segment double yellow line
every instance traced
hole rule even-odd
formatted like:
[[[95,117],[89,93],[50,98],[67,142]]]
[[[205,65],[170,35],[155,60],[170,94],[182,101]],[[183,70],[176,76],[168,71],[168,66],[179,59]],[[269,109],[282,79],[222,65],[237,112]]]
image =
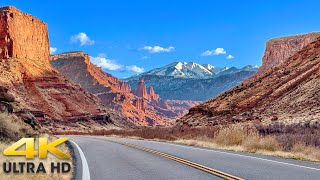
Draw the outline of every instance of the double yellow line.
[[[127,143],[104,139],[104,140],[115,143],[123,145],[130,147],[147,152],[163,157],[180,163],[187,165],[192,167],[206,172],[217,176],[228,180],[245,180],[242,178],[240,178],[226,173],[212,168],[195,163],[181,158],[177,157],[164,153],[149,149],[139,146]]]

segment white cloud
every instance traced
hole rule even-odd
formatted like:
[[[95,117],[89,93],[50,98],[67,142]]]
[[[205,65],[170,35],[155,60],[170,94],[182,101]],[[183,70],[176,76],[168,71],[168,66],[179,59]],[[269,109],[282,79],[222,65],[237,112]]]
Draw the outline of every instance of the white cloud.
[[[159,46],[145,46],[139,49],[141,51],[146,51],[150,53],[157,53],[166,52],[170,52],[174,50],[175,48],[172,46],[168,46],[170,47],[166,48]]]
[[[227,52],[223,49],[225,48],[217,48],[214,50],[208,50],[202,53],[201,56],[212,56],[216,55],[227,54]]]
[[[86,33],[81,32],[79,33],[78,34],[71,37],[71,42],[75,43],[80,42],[81,47],[82,46],[87,45],[92,45],[96,42],[95,41],[90,39],[87,35]]]
[[[50,54],[52,54],[56,52],[57,50],[58,49],[54,47],[50,47]]]
[[[136,65],[131,65],[133,66],[126,66],[126,70],[129,71],[135,72],[136,73],[143,73],[144,72],[144,68],[137,67]]]
[[[141,73],[144,72],[144,68],[139,67],[135,65],[127,66],[122,65],[117,63],[113,60],[108,58],[107,57],[105,54],[100,54],[96,57],[90,57],[91,61],[90,59],[91,63],[92,63],[98,66],[99,67],[103,67],[101,68],[106,69],[112,71],[129,71],[137,73]]]
[[[233,59],[235,57],[231,55],[229,55],[225,58],[228,59]]]
[[[107,58],[108,57],[101,56],[97,56],[99,57],[91,57],[90,60],[91,58],[91,63],[92,63],[98,66],[103,68],[104,69],[110,70],[113,71],[117,70],[121,70],[123,69],[123,65],[118,64],[112,60]]]

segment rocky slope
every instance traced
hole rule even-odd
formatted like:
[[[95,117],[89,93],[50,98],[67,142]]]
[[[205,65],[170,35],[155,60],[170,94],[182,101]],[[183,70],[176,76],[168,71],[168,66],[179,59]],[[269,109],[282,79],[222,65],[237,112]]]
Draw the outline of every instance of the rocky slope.
[[[226,91],[234,87],[242,82],[242,81],[255,74],[256,71],[248,70],[250,71],[242,70],[242,71],[234,73],[222,75],[214,78],[205,79],[183,78],[178,78],[171,76],[146,75],[142,75],[147,85],[152,86],[156,92],[160,95],[161,98],[169,100],[184,100],[201,101],[205,101]],[[133,88],[137,88],[138,80],[130,80],[126,82]]]
[[[260,73],[254,77],[247,80],[234,88],[207,102],[192,108],[186,116],[177,121],[180,124],[185,124],[191,126],[201,126],[251,121],[267,124],[271,123],[292,124],[319,125],[320,117],[320,37],[315,38],[314,34],[302,35],[274,39],[267,43],[266,52],[263,61],[263,65],[259,70]],[[295,42],[292,50],[288,46],[291,42]],[[275,62],[269,57],[276,57]],[[310,37],[314,38],[312,43]]]
[[[50,65],[49,60],[49,45],[47,25],[31,15],[26,14],[13,7],[4,7],[0,9],[0,85],[4,87],[14,96],[16,101],[13,105],[13,111],[20,116],[30,115],[32,119],[34,117],[42,127],[51,130],[60,128],[64,130],[75,128],[79,130],[91,127],[103,125],[130,126],[124,117],[113,111],[104,107],[99,98],[85,91],[77,85],[71,82],[63,76]]]
[[[174,119],[187,113],[188,109],[194,106],[198,102],[182,101],[178,102],[174,101],[163,101],[151,86],[147,92],[146,85],[143,80],[136,82],[137,86],[136,90],[131,90],[130,86],[124,82],[106,73],[100,68],[94,65],[90,61],[90,57],[82,52],[71,52],[51,56],[51,60],[50,62],[58,71],[69,79],[76,83],[89,92],[96,94],[106,106],[122,113],[133,123],[136,125],[146,126],[169,125],[173,122]]]

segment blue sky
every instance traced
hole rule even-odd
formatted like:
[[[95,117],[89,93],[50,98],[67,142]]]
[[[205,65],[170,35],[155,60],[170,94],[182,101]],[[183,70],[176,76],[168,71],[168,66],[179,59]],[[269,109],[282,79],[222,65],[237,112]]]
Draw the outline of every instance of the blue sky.
[[[164,0],[160,1],[140,0],[111,0],[70,1],[62,0],[49,1],[37,0],[28,1],[22,0],[0,0],[0,6],[12,5],[48,23],[51,48],[56,48],[56,53],[78,50],[84,51],[92,56],[92,61],[104,67],[105,71],[121,78],[128,77],[138,72],[145,71],[168,64],[175,61],[192,61],[200,64],[209,63],[217,67],[228,66],[242,67],[249,64],[254,65],[260,65],[265,46],[265,42],[271,38],[275,37],[319,31],[320,27],[319,19],[320,15],[319,7],[320,1],[296,0],[260,0],[244,1],[230,0],[220,1],[208,0],[180,1]]]

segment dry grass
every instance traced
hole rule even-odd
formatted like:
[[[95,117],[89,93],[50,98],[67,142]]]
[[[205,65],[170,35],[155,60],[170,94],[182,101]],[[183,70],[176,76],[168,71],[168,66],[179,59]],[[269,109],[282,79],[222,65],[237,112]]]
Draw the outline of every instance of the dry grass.
[[[193,128],[185,127],[163,128],[144,128],[132,130],[119,130],[97,131],[92,131],[87,134],[94,135],[115,135],[115,136],[145,139],[161,141],[167,141],[194,146],[229,150],[255,153],[303,160],[314,161],[320,161],[320,129],[315,128],[295,126],[295,127],[276,126],[258,127],[246,124],[234,124],[229,126],[217,127],[211,127]],[[64,132],[61,134],[84,134],[77,132]]]
[[[17,117],[16,116],[3,113],[0,113],[0,142],[11,140],[15,141],[18,140],[22,137],[34,136],[34,135],[38,134],[37,132],[32,129],[32,127],[25,123],[20,119]]]

